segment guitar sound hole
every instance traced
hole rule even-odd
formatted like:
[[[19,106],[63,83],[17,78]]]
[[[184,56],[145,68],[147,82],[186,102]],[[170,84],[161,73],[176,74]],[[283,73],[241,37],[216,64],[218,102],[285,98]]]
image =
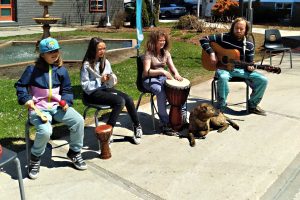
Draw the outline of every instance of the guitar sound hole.
[[[228,62],[228,56],[223,56],[222,59],[222,64],[228,64],[229,60]]]

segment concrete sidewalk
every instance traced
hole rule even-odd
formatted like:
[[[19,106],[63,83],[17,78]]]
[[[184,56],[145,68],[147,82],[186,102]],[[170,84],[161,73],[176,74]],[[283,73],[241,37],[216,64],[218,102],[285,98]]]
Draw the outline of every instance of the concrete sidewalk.
[[[24,26],[16,27],[0,27],[0,38],[3,37],[13,36],[20,35],[25,35],[39,33],[42,35],[43,34],[43,30],[41,26],[40,25],[36,25],[34,26],[28,26],[22,27]],[[52,31],[50,32],[58,32],[73,31],[78,29],[73,27],[54,26],[52,25],[50,30]]]
[[[133,145],[126,136],[132,136],[131,123],[126,113],[119,118],[119,126],[114,131],[115,141],[112,145],[112,158],[107,160],[99,159],[97,142],[93,132],[94,126],[86,127],[83,156],[89,166],[87,171],[76,171],[66,157],[66,153],[68,149],[67,137],[52,141],[42,159],[42,164],[39,179],[31,180],[26,177],[25,158],[25,152],[20,152],[19,156],[22,166],[26,197],[31,200],[38,199],[106,199],[113,200],[136,199],[193,199],[216,200],[229,199],[233,200],[252,199],[300,199],[299,189],[300,185],[300,134],[298,134],[300,127],[300,110],[298,104],[300,97],[300,53],[293,53],[294,68],[290,70],[288,55],[284,59],[284,63],[280,66],[283,72],[279,75],[260,71],[268,77],[269,84],[261,105],[267,112],[268,116],[249,115],[245,114],[245,86],[241,83],[231,83],[228,101],[231,110],[227,115],[236,120],[240,127],[240,132],[230,128],[223,133],[211,132],[205,140],[197,140],[195,148],[190,147],[187,140],[153,133],[151,125],[150,105],[146,104],[141,107],[139,113],[143,128],[145,134],[140,145]],[[0,174],[0,199],[19,199],[18,183],[14,166],[8,166]],[[188,101],[188,109],[191,110],[197,103],[210,101],[210,86],[211,80],[192,87]],[[273,58],[275,64],[279,61],[280,55]]]

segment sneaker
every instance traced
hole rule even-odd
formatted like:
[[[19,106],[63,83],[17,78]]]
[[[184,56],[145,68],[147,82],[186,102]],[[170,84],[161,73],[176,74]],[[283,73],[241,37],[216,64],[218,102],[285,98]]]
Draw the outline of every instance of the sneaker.
[[[255,114],[259,115],[266,116],[266,112],[258,106],[257,106],[253,108],[249,108],[249,113]]]
[[[33,155],[31,155],[31,158],[28,170],[28,175],[30,179],[34,179],[38,178],[38,176],[40,168],[40,162],[41,162],[40,158]]]
[[[81,153],[76,153],[74,154],[70,153],[70,150],[67,154],[67,157],[71,160],[74,165],[75,168],[79,170],[85,170],[87,169],[87,165],[86,164],[82,158],[82,157]]]
[[[137,126],[133,126],[134,132],[133,140],[135,144],[140,144],[142,135],[143,135],[143,133],[141,125],[140,124]]]
[[[174,130],[169,126],[171,125],[163,125],[162,130],[162,131],[164,135],[173,136],[179,136],[179,133]]]

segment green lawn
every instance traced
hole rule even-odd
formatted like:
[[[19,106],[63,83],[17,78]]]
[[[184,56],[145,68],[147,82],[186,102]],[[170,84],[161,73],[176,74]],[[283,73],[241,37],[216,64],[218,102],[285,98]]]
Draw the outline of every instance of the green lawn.
[[[4,144],[4,145],[14,149],[19,149],[24,147],[24,125],[27,118],[27,112],[24,106],[18,105],[14,86],[14,84],[18,79],[8,79],[4,77],[0,77],[0,85],[1,83],[0,93],[2,100],[0,103],[0,143]],[[200,58],[200,46],[195,45],[184,42],[176,42],[178,41],[172,43],[171,53],[175,64],[181,75],[191,80],[199,79],[199,77],[205,77],[212,76],[212,72],[207,71],[202,68]],[[117,89],[124,91],[134,98],[135,102],[138,99],[139,93],[135,86],[136,72],[136,58],[128,58],[128,59],[119,63],[112,65],[113,71],[117,74],[119,82],[118,81]],[[59,33],[53,33],[52,36],[63,39],[73,37],[84,37],[99,36],[105,38],[136,38],[135,33],[104,33],[96,32],[74,31],[75,32]],[[74,107],[78,112],[83,113],[83,105],[81,101],[79,73],[79,68],[70,68],[69,72],[71,77],[75,98]],[[30,36],[22,36],[5,38],[5,40],[31,40],[37,39],[41,35],[32,35]],[[92,118],[92,114],[90,112],[88,117]]]

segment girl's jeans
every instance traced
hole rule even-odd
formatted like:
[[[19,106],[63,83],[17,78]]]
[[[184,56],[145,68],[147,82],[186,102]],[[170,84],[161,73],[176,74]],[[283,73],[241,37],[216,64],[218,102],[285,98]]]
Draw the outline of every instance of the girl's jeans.
[[[70,140],[69,145],[71,150],[75,152],[80,152],[83,145],[84,131],[84,120],[82,116],[73,108],[69,107],[66,112],[61,109],[61,107],[56,107],[46,110],[41,111],[47,116],[48,120],[46,123],[43,123],[40,118],[34,111],[31,112],[29,117],[30,119],[30,123],[34,125],[36,129],[36,134],[35,138],[34,143],[31,149],[31,153],[35,156],[39,157],[44,154],[47,143],[52,135],[53,129],[51,124],[53,120],[64,123],[69,127],[70,133]]]
[[[164,125],[169,123],[169,118],[168,114],[166,110],[166,95],[165,91],[164,84],[167,78],[164,76],[160,76],[156,77],[151,77],[150,79],[148,78],[144,80],[143,85],[145,88],[155,94],[157,98],[157,104],[159,116],[161,121]],[[151,79],[151,83],[150,81]]]

